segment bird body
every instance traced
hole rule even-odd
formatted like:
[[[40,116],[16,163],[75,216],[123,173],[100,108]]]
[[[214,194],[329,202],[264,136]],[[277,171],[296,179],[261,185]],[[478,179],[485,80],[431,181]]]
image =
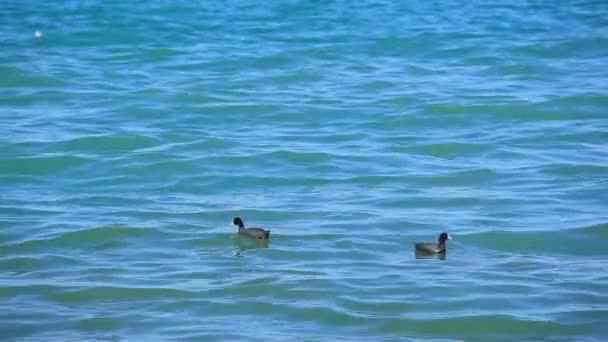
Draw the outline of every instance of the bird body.
[[[270,230],[264,230],[266,229],[251,227],[253,228],[246,228],[242,220],[238,217],[233,219],[233,224],[238,226],[238,234],[244,236],[254,239],[259,240],[268,240],[270,236]]]
[[[446,253],[447,241],[452,238],[446,233],[441,233],[438,240],[438,244],[432,243],[415,243],[416,252],[421,253],[433,254],[438,253]]]

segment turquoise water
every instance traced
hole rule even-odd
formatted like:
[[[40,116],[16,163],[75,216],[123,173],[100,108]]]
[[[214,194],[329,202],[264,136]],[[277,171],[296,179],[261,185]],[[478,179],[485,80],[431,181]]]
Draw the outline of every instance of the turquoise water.
[[[83,1],[48,2],[7,0],[0,2],[0,340],[11,341],[230,341],[606,341],[608,337],[608,39],[608,7],[605,1],[533,2],[436,1],[399,4],[391,1],[230,1],[226,3]],[[445,260],[415,258],[412,242],[435,239],[442,230],[452,234]],[[230,221],[238,214],[248,224],[272,230],[268,249],[237,237]]]

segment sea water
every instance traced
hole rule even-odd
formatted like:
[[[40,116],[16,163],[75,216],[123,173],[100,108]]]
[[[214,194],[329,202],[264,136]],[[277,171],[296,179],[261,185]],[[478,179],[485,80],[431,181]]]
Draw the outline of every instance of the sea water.
[[[608,9],[606,1],[351,1],[74,1],[52,2],[4,0],[0,6],[0,341],[604,341],[608,340]],[[434,242],[443,230],[452,235],[445,258],[416,259],[413,242]],[[249,225],[272,230],[267,247],[241,239],[231,220],[238,215]]]

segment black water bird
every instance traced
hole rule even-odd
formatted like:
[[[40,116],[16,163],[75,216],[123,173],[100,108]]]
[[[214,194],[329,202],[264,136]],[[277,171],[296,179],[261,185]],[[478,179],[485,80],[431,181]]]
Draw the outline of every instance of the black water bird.
[[[415,248],[417,253],[432,254],[445,253],[447,249],[447,240],[450,240],[451,238],[447,233],[443,232],[439,236],[437,244],[433,243],[415,243]]]
[[[266,241],[270,238],[270,230],[266,230],[261,228],[246,228],[241,218],[235,217],[233,221],[233,224],[238,226],[238,234],[257,240]]]

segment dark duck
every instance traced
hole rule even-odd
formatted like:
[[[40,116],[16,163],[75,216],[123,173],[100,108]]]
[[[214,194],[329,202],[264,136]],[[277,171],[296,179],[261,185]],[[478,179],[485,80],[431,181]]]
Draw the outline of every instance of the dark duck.
[[[437,244],[433,243],[415,243],[415,248],[417,253],[432,254],[445,253],[447,249],[447,240],[450,240],[451,238],[447,233],[443,232],[439,236]]]
[[[270,235],[270,230],[265,230],[261,228],[246,228],[241,218],[237,217],[233,219],[233,224],[238,226],[238,234],[244,236],[257,240],[265,241],[269,239]]]

